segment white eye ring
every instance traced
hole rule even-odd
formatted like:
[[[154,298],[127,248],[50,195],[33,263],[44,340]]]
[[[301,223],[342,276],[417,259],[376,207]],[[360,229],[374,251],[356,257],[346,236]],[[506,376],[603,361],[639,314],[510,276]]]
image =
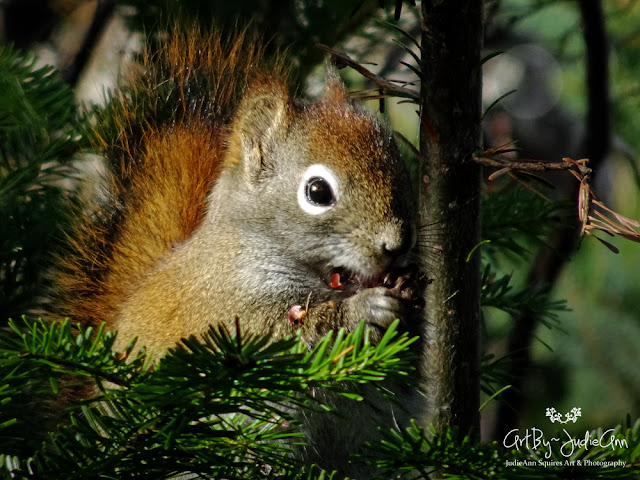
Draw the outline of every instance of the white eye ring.
[[[298,189],[297,196],[299,205],[303,211],[312,215],[319,215],[333,208],[337,202],[339,194],[338,183],[337,179],[331,170],[324,166],[319,164],[313,164],[306,169]],[[326,182],[330,188],[332,196],[331,200],[324,203],[314,203],[309,197],[309,186],[310,180],[316,180],[322,182]]]

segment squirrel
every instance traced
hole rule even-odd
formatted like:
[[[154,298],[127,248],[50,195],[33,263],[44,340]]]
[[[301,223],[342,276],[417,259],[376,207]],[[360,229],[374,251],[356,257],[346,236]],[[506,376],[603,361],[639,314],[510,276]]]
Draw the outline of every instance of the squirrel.
[[[184,337],[204,333],[210,325],[224,324],[232,328],[236,319],[243,334],[270,334],[277,339],[298,332],[310,347],[329,332],[343,327],[351,331],[365,318],[374,343],[397,317],[405,330],[419,335],[424,281],[417,267],[416,248],[418,212],[416,188],[389,129],[349,100],[345,87],[333,69],[328,72],[324,95],[316,101],[291,99],[287,85],[286,61],[280,58],[265,68],[264,46],[245,31],[228,38],[194,29],[185,34],[177,30],[159,39],[155,49],[144,54],[140,72],[114,96],[99,119],[94,133],[108,166],[102,203],[69,234],[69,250],[61,257],[52,304],[59,314],[92,325],[106,324],[117,332],[121,348],[133,338],[153,352],[163,353]],[[309,463],[365,479],[371,473],[349,463],[348,456],[377,435],[377,428],[403,428],[421,407],[423,397],[412,387],[400,388],[399,397],[406,410],[391,404],[372,388],[359,407],[325,394],[339,413],[301,419],[307,445],[296,449],[294,455]]]

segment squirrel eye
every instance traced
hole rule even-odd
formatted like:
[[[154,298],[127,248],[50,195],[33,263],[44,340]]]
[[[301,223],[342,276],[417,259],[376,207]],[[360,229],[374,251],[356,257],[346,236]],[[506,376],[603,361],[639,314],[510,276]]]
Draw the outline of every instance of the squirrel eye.
[[[339,198],[339,183],[337,177],[329,168],[319,164],[313,164],[307,168],[302,177],[297,194],[298,203],[301,209],[307,213],[313,215],[319,215],[333,208],[336,204]]]
[[[332,188],[328,181],[321,177],[312,177],[307,181],[305,194],[308,201],[315,206],[330,206],[335,203],[335,199]]]

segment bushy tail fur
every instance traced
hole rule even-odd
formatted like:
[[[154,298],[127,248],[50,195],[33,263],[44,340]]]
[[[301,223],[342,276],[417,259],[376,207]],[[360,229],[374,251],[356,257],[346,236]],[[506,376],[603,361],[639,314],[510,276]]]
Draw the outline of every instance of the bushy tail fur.
[[[54,313],[88,325],[109,324],[116,308],[165,254],[175,245],[187,239],[202,220],[206,206],[206,197],[216,180],[224,153],[227,126],[245,87],[261,62],[265,50],[258,38],[243,31],[223,40],[218,32],[204,33],[194,28],[186,32],[174,30],[161,37],[144,53],[140,72],[132,75],[125,87],[115,92],[107,107],[97,113],[96,127],[91,133],[106,161],[105,200],[87,212],[77,212],[74,230],[66,233],[69,246],[59,256],[59,268],[54,275],[52,301]],[[283,75],[283,60],[270,68],[270,74]]]

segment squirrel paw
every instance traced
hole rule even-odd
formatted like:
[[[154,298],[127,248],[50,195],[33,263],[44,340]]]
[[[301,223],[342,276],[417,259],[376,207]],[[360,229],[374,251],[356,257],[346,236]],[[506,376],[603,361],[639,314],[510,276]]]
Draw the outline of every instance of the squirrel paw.
[[[396,296],[407,302],[407,306],[414,310],[421,310],[424,306],[424,292],[426,288],[432,281],[424,273],[408,269],[388,275],[385,279],[384,285]]]
[[[429,282],[423,273],[408,272],[387,276],[382,286],[363,289],[344,301],[348,306],[350,318],[357,323],[364,318],[368,325],[382,334],[394,320],[398,318],[402,321],[408,321],[424,307],[423,292]]]
[[[375,342],[379,340],[393,321],[400,319],[408,330],[416,328],[422,317],[420,313],[424,306],[423,292],[429,281],[425,275],[415,270],[407,270],[391,272],[372,285],[356,282],[357,278],[334,274],[330,286],[338,294],[334,299],[316,305],[307,310],[299,304],[289,307],[287,314],[287,323],[294,328],[302,327],[304,340],[312,345],[330,330],[344,327],[350,331],[355,330],[363,318],[371,330],[371,340]]]
[[[405,306],[401,298],[390,289],[383,287],[374,287],[361,290],[344,302],[348,306],[349,318],[353,323],[355,327],[363,318],[367,323],[367,325],[383,334],[388,327],[396,318],[400,318],[404,316]]]

